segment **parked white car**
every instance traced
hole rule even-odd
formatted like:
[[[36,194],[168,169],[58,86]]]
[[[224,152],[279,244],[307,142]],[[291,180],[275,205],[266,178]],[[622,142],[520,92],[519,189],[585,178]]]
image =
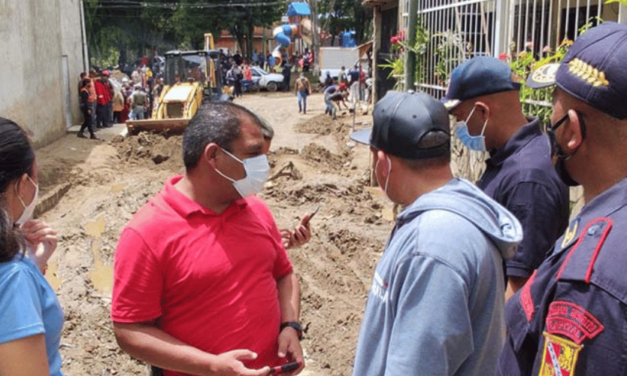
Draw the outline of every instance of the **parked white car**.
[[[256,66],[251,66],[251,72],[253,81],[256,81],[261,89],[266,89],[269,91],[274,92],[282,85],[284,78],[282,74],[273,73],[269,73],[262,69]]]

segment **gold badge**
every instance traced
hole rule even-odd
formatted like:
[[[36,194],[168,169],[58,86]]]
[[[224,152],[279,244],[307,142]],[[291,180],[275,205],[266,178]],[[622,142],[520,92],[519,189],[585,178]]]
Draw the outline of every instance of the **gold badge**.
[[[603,86],[608,86],[610,82],[606,79],[605,72],[599,70],[595,68],[589,64],[577,58],[575,58],[568,63],[570,73],[580,78],[590,84],[594,87]]]
[[[580,219],[578,218],[572,222],[566,230],[563,239],[561,246],[562,250],[563,249],[569,245],[569,244],[574,238],[577,232]]]
[[[575,367],[578,355],[583,346],[577,344],[573,342],[548,333],[544,331],[543,335],[545,339],[542,361],[539,376],[574,376]]]
[[[560,64],[547,64],[535,70],[532,74],[532,81],[538,83],[554,83],[556,74]]]

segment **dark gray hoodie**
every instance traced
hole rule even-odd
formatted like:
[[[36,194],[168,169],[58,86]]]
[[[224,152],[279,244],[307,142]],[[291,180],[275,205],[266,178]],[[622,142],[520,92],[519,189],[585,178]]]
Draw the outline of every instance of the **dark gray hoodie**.
[[[462,179],[453,179],[444,187],[421,196],[398,216],[395,228],[375,272],[360,332],[353,375],[358,376],[457,375],[491,375],[495,373],[497,359],[505,339],[503,259],[512,257],[523,234],[520,223],[510,212],[487,196],[472,184]]]

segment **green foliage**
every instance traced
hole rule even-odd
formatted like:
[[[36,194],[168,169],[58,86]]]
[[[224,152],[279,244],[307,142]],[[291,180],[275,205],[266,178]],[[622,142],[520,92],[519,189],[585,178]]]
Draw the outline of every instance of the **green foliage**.
[[[626,7],[627,7],[627,0],[607,0],[606,3],[607,4],[617,2],[621,4]]]
[[[531,115],[538,116],[543,124],[549,124],[552,111],[551,101],[553,88],[532,89],[526,85],[526,80],[530,72],[543,66],[550,63],[558,63],[562,61],[573,42],[573,41],[566,39],[558,46],[557,51],[552,51],[546,47],[543,50],[544,57],[536,60],[533,52],[529,46],[510,62],[510,66],[515,74],[521,78],[522,84],[520,91],[520,100],[523,105],[524,112]],[[604,22],[599,17],[593,17],[588,23],[584,25],[578,30],[579,34],[583,34],[594,25],[593,21]],[[503,60],[511,60],[510,56],[502,54],[499,58]]]
[[[445,57],[450,53],[445,50],[452,39],[447,35],[443,34],[432,35],[424,25],[421,19],[417,20],[415,42],[412,46],[407,42],[400,40],[396,43],[392,45],[392,51],[396,54],[395,58],[387,60],[387,64],[380,65],[391,70],[389,77],[397,80],[394,90],[403,90],[403,83],[401,79],[404,75],[405,65],[405,55],[406,51],[410,51],[414,52],[416,61],[414,76],[415,82],[424,82],[427,74],[427,52],[430,48],[430,43],[436,43],[436,53],[440,57],[440,61],[445,61]],[[439,63],[436,69],[436,75],[440,75],[446,77],[445,67]],[[404,39],[402,33],[394,38]]]
[[[365,8],[361,5],[361,0],[318,0],[318,13],[322,16],[320,24],[322,30],[324,30],[335,36],[339,35],[342,31],[354,30],[356,34],[357,43],[360,44],[370,39],[372,19],[372,10]]]
[[[436,47],[437,63],[435,69],[435,75],[439,83],[443,85],[447,82],[450,74],[449,68],[453,66],[460,64],[464,59],[459,57],[465,55],[464,45],[462,37],[458,34],[450,30],[445,32],[434,35],[434,43],[436,43]]]
[[[255,26],[269,26],[278,21],[287,8],[287,3],[263,5],[261,0],[237,0],[238,4],[251,4],[244,6],[233,6],[229,0],[142,0],[142,4],[134,2],[113,2],[106,0],[84,0],[87,37],[92,64],[103,66],[130,63],[140,57],[177,48],[188,49],[202,49],[204,44],[204,32],[211,32],[217,42],[221,30],[228,29],[233,33],[244,50],[252,48],[252,34]],[[118,52],[118,61],[113,62],[112,49]],[[178,5],[171,8],[172,2]]]

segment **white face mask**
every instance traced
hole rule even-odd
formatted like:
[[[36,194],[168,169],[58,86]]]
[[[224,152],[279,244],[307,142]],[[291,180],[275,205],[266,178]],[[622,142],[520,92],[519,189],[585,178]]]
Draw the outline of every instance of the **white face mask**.
[[[219,174],[226,179],[232,182],[235,188],[243,198],[253,195],[260,192],[268,178],[270,168],[268,163],[267,156],[264,154],[254,157],[241,160],[229,152],[221,148],[226,154],[244,165],[246,176],[242,179],[236,181],[216,169]]]
[[[387,191],[389,180],[392,169],[391,162],[390,158],[386,155],[386,157],[388,164],[388,171],[386,180],[384,185],[382,189],[384,194],[389,198]],[[377,179],[378,184],[379,182],[379,186],[381,189],[381,182],[378,176],[377,170],[378,171],[379,160],[377,160],[377,164],[376,162],[374,173],[375,171],[375,176]]]
[[[24,206],[24,210],[22,214],[19,218],[15,223],[20,226],[29,221],[32,217],[36,207],[38,199],[38,184],[35,184],[33,180],[29,176],[28,178],[35,187],[35,193],[33,198],[30,204],[26,205],[18,193],[18,198],[23,206]],[[18,191],[18,185],[16,182],[15,190]]]
[[[457,136],[463,144],[472,150],[481,151],[486,151],[484,131],[485,132],[488,120],[485,121],[481,134],[477,136],[473,136],[469,134],[467,123],[475,111],[476,106],[471,112],[465,121],[457,122],[456,127],[456,132]]]

